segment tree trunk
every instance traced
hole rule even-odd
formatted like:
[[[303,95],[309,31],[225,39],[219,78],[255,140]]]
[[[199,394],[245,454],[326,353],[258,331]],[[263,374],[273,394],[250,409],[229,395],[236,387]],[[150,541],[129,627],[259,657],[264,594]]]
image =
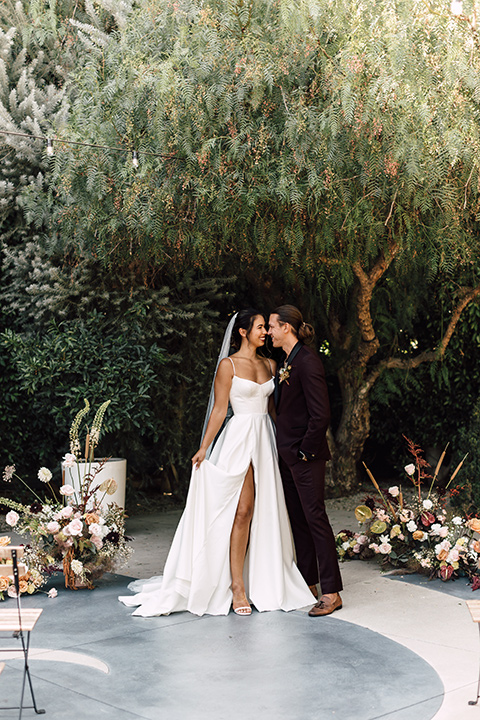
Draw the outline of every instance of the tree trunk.
[[[347,363],[338,374],[342,395],[342,416],[334,439],[332,433],[329,433],[329,443],[332,460],[327,464],[326,483],[327,496],[336,497],[352,493],[355,489],[358,482],[358,466],[370,428],[370,413],[368,393],[359,389],[365,384],[357,364]]]

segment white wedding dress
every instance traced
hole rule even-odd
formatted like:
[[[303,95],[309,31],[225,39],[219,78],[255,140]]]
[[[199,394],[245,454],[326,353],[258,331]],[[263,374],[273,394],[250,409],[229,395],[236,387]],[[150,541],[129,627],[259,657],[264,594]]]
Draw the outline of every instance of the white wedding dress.
[[[176,531],[162,577],[131,583],[129,589],[140,592],[133,596],[123,596],[118,599],[127,606],[138,606],[133,614],[148,617],[186,610],[195,614],[227,615],[230,611],[232,599],[229,551],[231,531],[245,475],[251,462],[254,470],[255,502],[248,549],[244,569],[244,576],[247,596],[258,611],[291,610],[311,605],[315,600],[294,562],[293,544],[278,465],[274,428],[268,412],[268,399],[274,388],[273,378],[261,384],[233,375],[230,400],[234,414],[219,437],[209,460],[205,460],[198,469],[193,469],[185,509]]]

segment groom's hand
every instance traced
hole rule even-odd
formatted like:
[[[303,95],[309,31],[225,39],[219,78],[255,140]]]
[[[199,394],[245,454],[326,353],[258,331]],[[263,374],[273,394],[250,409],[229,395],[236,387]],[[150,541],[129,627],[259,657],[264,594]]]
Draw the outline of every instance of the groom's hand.
[[[316,457],[314,453],[309,453],[300,449],[299,451],[298,449],[297,457],[301,460],[306,462],[313,461]]]

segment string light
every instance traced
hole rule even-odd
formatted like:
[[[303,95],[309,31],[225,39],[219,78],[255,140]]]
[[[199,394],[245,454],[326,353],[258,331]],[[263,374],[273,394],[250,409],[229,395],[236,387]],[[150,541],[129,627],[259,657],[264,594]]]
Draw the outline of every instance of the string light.
[[[68,145],[75,145],[124,153],[131,151],[127,148],[115,147],[77,141],[66,140],[59,137],[51,138],[44,136],[30,134],[4,130],[0,130],[0,135],[23,137],[35,140],[35,139],[44,141],[47,145],[46,151],[48,155],[54,155],[53,140]],[[143,155],[165,159],[174,159],[175,153],[165,154],[154,153],[142,150]],[[139,167],[138,155],[137,151],[132,151],[132,163],[134,167]]]
[[[463,11],[463,4],[461,0],[452,0],[450,7],[450,11],[454,16],[458,17],[462,15]]]

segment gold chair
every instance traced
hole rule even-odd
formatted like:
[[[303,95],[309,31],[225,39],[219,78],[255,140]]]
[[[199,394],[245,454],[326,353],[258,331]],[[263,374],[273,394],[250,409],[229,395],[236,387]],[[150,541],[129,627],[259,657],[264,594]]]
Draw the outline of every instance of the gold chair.
[[[20,639],[24,658],[22,687],[21,689],[20,706],[0,707],[0,710],[19,709],[19,720],[21,719],[23,709],[34,709],[37,714],[42,714],[46,711],[37,707],[32,684],[28,662],[28,658],[30,643],[30,633],[34,628],[43,610],[30,608],[21,610],[20,600],[19,577],[25,574],[27,569],[25,564],[18,561],[23,557],[24,549],[21,545],[0,547],[0,559],[11,560],[11,564],[1,564],[1,574],[13,577],[16,594],[16,608],[0,609],[0,632],[8,632],[13,633],[13,637]],[[33,705],[29,706],[23,705],[27,678],[31,694]],[[6,648],[4,652],[17,651],[12,648]],[[1,663],[0,674],[5,667],[5,663]]]

